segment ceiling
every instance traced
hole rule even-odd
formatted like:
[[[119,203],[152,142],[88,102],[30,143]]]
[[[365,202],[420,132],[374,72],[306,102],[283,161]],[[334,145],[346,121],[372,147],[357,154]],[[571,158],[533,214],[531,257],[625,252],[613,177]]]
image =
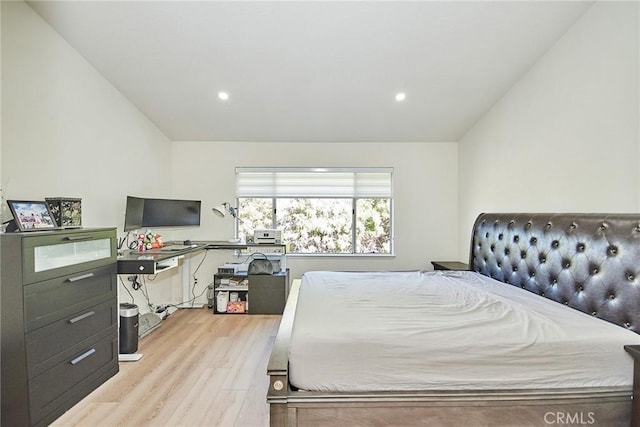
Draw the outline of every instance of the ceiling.
[[[575,23],[594,2],[526,1],[255,1],[32,1],[28,4],[173,141],[230,141],[355,142],[456,141]],[[406,100],[398,103],[394,98],[397,92],[406,92]],[[221,90],[230,94],[226,102],[217,97]]]

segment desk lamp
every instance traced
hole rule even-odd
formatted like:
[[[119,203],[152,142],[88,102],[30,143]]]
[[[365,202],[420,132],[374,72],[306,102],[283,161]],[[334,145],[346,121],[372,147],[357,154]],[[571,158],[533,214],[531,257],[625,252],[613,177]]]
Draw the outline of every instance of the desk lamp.
[[[225,202],[220,205],[218,205],[212,208],[213,213],[220,217],[224,218],[227,214],[232,216],[236,222],[234,226],[237,232],[238,223],[243,223],[242,219],[238,217],[238,208],[232,207],[229,203]],[[233,238],[235,239],[229,239],[229,242],[237,243],[241,240]]]
[[[220,217],[224,217],[228,214],[232,216],[236,220],[241,223],[243,221],[237,216],[238,211],[236,207],[232,207],[229,203],[225,202],[220,205],[213,207],[212,210],[216,215]]]

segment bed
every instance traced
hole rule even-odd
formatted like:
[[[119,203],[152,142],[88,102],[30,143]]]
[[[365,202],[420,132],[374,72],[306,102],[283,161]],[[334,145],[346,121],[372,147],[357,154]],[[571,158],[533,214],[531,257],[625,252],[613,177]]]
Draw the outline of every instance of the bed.
[[[640,215],[632,214],[482,214],[477,218],[472,231],[468,272],[309,272],[293,283],[268,366],[270,417],[271,426],[354,425],[531,425],[578,424],[616,426],[638,425],[639,402],[640,286]]]

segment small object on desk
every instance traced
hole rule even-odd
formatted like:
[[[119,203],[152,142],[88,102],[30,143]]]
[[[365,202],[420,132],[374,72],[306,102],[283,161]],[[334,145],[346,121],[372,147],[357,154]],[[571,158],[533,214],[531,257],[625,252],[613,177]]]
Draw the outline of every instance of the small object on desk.
[[[434,270],[445,270],[466,271],[470,270],[468,264],[460,262],[450,261],[432,261],[431,263],[433,266]]]
[[[183,241],[183,245],[188,246],[192,246],[193,244],[191,240],[188,239]]]

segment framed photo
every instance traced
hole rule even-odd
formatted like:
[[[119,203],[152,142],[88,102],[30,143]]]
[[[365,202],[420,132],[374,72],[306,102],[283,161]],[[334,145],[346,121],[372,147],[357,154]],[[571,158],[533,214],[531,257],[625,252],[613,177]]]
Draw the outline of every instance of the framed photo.
[[[24,201],[8,200],[7,202],[12,213],[17,227],[21,231],[32,231],[53,230],[59,228],[55,222],[47,204],[45,201]]]

